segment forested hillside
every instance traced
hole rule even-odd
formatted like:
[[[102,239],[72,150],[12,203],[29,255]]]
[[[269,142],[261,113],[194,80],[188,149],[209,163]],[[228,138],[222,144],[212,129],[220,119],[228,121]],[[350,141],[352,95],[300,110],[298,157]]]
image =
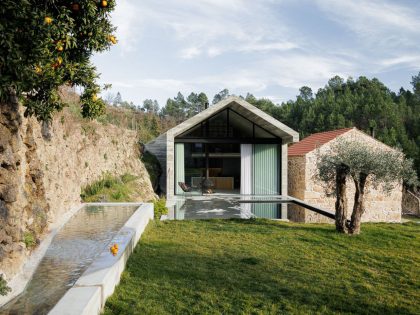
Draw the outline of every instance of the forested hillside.
[[[258,99],[249,93],[244,97],[247,101],[271,115],[299,132],[302,139],[313,133],[347,127],[356,127],[374,136],[390,146],[402,148],[408,157],[414,159],[417,170],[420,175],[420,73],[412,78],[412,90],[406,90],[402,88],[397,92],[393,92],[377,79],[369,79],[365,77],[343,79],[337,76],[329,80],[325,86],[314,93],[310,87],[305,86],[300,89],[300,94],[293,100],[280,104],[275,104],[268,99]],[[106,114],[98,119],[103,121],[138,130],[140,141],[147,142],[161,133],[203,110],[209,101],[205,93],[192,93],[185,97],[179,92],[174,98],[168,100],[163,108],[154,100],[146,99],[141,107],[124,101],[119,93],[115,96],[109,95],[105,99],[109,105]],[[230,95],[228,90],[224,89],[214,96],[211,103],[214,104]]]
[[[258,100],[251,95],[246,96],[246,100],[269,113],[277,119],[296,130],[304,137],[312,133],[346,127],[356,127],[374,136],[390,146],[402,148],[407,156],[414,159],[417,171],[420,175],[420,74],[412,78],[413,91],[402,89],[397,93],[393,92],[377,79],[370,80],[364,77],[359,77],[356,81],[350,78],[346,80],[336,77],[330,79],[325,87],[320,89],[314,94],[309,87],[302,87],[295,101],[289,101],[278,106],[267,100],[262,99]]]

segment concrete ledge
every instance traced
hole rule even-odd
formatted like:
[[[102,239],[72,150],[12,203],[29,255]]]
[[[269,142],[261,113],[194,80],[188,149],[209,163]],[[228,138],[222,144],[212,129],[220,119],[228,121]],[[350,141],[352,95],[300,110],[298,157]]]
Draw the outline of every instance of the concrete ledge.
[[[105,248],[96,259],[82,275],[71,289],[66,293],[49,313],[51,315],[59,315],[64,314],[68,315],[85,314],[99,314],[105,304],[106,300],[114,291],[115,287],[119,282],[127,260],[136,245],[148,223],[154,217],[153,204],[146,203],[141,205],[125,224],[114,238],[112,239],[111,244],[117,243],[119,247],[118,255],[114,256],[110,253],[109,249],[110,245]],[[86,289],[86,298],[74,299],[82,293],[81,289]],[[96,295],[96,290],[100,291]],[[99,308],[95,307],[100,304]],[[66,310],[65,314],[62,310]]]
[[[66,293],[64,297],[69,304],[61,303],[57,304],[54,308],[50,313],[56,314],[67,315],[76,314],[83,315],[98,314],[101,312],[102,306],[100,302],[101,300],[101,291],[99,287],[76,287],[78,288],[73,288]]]

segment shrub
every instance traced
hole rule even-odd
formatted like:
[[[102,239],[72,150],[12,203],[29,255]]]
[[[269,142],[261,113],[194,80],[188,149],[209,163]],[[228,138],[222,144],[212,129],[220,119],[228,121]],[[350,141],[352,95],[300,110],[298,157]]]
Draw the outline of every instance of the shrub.
[[[165,198],[161,198],[159,199],[154,201],[154,218],[159,220],[161,216],[166,214],[168,213],[168,209],[166,207],[166,200]]]
[[[126,173],[121,176],[121,179],[123,183],[126,183],[136,180],[138,177],[134,175]]]
[[[0,274],[0,295],[4,296],[8,294],[11,290],[11,288],[7,286],[7,282],[6,281],[3,277],[4,276]]]
[[[112,201],[117,202],[123,201],[127,202],[132,201],[130,196],[135,190],[135,183],[132,183],[139,177],[129,174],[125,174],[119,177],[117,176],[113,176],[108,173],[104,173],[99,180],[88,185],[82,189],[81,196],[82,200],[85,202]]]
[[[36,245],[36,241],[35,237],[33,233],[29,231],[28,231],[24,233],[24,240],[23,240],[26,246],[26,248],[31,248],[35,246]]]
[[[81,197],[85,202],[87,197],[96,195],[100,192],[105,188],[110,188],[115,185],[119,183],[120,181],[118,178],[114,177],[110,174],[108,173],[104,173],[106,174],[103,174],[101,179],[88,185],[84,188],[82,190]]]

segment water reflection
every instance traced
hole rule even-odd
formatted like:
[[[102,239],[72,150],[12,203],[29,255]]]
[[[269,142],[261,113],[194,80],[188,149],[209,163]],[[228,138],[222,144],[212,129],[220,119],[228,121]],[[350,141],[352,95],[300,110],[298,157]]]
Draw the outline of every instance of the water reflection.
[[[182,220],[197,219],[208,219],[221,218],[225,219],[232,218],[241,218],[246,219],[254,217],[260,218],[277,219],[281,218],[280,204],[281,196],[239,196],[235,197],[229,196],[216,196],[212,197],[201,197],[179,198],[174,202],[173,210],[173,214],[170,219]],[[260,201],[256,203],[249,202],[256,200]]]

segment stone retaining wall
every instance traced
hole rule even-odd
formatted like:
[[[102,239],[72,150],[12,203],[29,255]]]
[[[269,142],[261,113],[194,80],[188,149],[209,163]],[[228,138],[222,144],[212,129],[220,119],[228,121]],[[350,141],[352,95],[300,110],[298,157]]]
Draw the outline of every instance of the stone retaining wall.
[[[23,265],[35,247],[24,243],[25,238],[32,238],[35,246],[40,243],[49,231],[50,227],[62,217],[64,213],[81,202],[80,195],[82,187],[100,178],[105,171],[116,175],[130,173],[139,177],[138,182],[141,194],[138,201],[149,201],[155,197],[147,171],[141,161],[136,133],[110,124],[106,125],[93,121],[84,120],[66,110],[55,115],[51,128],[50,140],[44,139],[42,126],[34,118],[23,118],[23,109],[16,103],[0,104],[0,258],[0,274],[4,274],[8,281],[22,270]]]

